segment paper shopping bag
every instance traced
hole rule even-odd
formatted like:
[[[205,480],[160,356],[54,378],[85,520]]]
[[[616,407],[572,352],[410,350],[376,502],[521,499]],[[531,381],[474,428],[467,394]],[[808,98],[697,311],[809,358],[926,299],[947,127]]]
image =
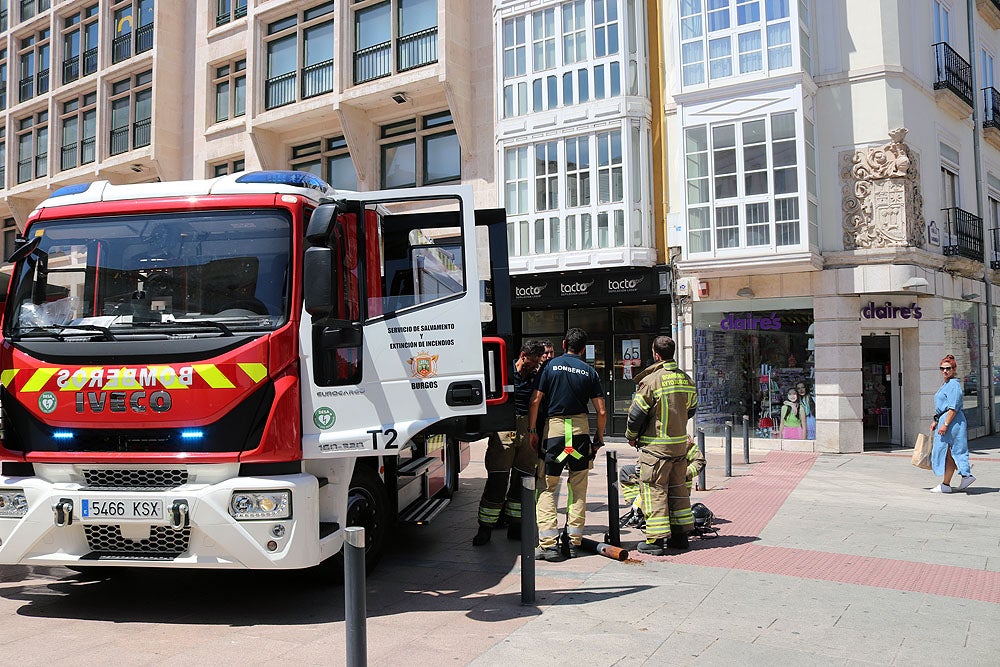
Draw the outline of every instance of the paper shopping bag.
[[[933,441],[923,433],[917,434],[917,436],[911,461],[913,465],[919,468],[930,470],[932,469],[931,460],[931,452],[933,445]]]

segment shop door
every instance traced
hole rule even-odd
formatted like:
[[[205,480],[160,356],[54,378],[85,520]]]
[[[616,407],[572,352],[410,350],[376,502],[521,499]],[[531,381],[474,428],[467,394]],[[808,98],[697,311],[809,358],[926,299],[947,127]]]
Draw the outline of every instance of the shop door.
[[[862,337],[862,390],[864,449],[883,449],[901,445],[903,439],[901,429],[901,405],[902,371],[899,361],[899,335],[867,335]]]

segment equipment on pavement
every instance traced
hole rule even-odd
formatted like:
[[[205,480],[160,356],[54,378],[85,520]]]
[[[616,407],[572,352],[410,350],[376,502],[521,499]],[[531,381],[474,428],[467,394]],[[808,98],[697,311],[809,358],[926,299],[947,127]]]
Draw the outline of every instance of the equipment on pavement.
[[[602,542],[598,542],[594,540],[584,537],[581,542],[580,548],[590,552],[598,554],[617,561],[624,561],[628,559],[629,555],[628,550]]]

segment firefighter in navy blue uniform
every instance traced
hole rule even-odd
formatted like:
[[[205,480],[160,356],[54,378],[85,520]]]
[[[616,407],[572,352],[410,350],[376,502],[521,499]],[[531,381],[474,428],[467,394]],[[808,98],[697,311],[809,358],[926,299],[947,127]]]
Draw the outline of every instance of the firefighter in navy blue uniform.
[[[689,376],[678,368],[674,360],[675,342],[667,336],[658,336],[653,340],[652,349],[655,362],[640,375],[628,415],[625,435],[630,445],[639,447],[639,475],[643,508],[646,513],[646,541],[637,547],[640,552],[652,555],[663,555],[665,538],[667,546],[680,549],[688,548],[687,534],[693,528],[694,520],[690,503],[690,488],[687,484],[688,454],[687,422],[697,411],[697,397],[695,385]]]
[[[487,472],[487,479],[480,502],[478,515],[479,529],[473,540],[473,546],[481,546],[490,541],[492,529],[496,527],[503,513],[507,521],[509,539],[519,539],[521,518],[521,477],[534,476],[538,461],[537,450],[530,445],[528,430],[528,409],[533,388],[544,351],[543,344],[527,340],[522,346],[518,358],[513,365],[513,395],[516,424],[516,431],[495,433],[489,436],[484,462]]]
[[[541,560],[558,561],[564,558],[558,544],[558,521],[557,494],[563,469],[569,470],[569,495],[567,503],[567,533],[569,540],[569,556],[574,557],[583,537],[585,522],[588,474],[598,449],[602,446],[606,417],[604,395],[597,371],[582,358],[588,337],[582,329],[574,328],[568,331],[563,342],[564,354],[549,361],[540,373],[529,411],[530,436],[533,447],[538,445],[538,414],[543,401],[547,403],[544,444],[538,455],[543,459],[538,472],[537,518],[539,541],[536,557]],[[591,439],[588,420],[588,402],[593,404],[597,420],[595,438]]]

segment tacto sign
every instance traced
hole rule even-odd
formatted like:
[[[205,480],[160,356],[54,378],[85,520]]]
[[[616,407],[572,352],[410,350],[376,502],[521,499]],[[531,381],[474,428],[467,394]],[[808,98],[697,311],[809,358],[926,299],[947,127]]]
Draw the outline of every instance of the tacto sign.
[[[620,278],[608,280],[607,290],[609,294],[618,293],[628,293],[637,291],[640,286],[645,280],[647,276],[642,276],[637,278]]]
[[[519,286],[515,287],[515,297],[520,298],[529,299],[542,297],[541,296],[547,286],[547,282],[539,285],[533,285]]]
[[[563,283],[560,284],[560,293],[563,295],[568,295],[585,296],[589,293],[590,287],[594,284],[594,280],[586,283],[579,282]]]

